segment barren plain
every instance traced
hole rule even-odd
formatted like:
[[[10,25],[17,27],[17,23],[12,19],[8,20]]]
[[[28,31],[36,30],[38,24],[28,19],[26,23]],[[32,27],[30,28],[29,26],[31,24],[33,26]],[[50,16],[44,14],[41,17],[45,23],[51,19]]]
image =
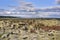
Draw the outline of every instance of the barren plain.
[[[18,19],[10,18],[5,18],[7,19],[3,18],[0,18],[0,40],[60,40],[60,19],[20,19],[16,18]]]

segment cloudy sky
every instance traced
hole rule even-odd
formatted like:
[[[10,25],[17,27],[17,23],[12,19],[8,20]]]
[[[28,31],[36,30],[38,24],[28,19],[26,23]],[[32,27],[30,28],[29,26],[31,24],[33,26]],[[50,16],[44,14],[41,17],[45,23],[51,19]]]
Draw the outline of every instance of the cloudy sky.
[[[39,8],[40,9],[42,8],[42,10],[46,10],[46,9],[55,11],[53,9],[55,9],[58,8],[58,10],[57,11],[60,11],[59,7],[60,8],[60,0],[22,0],[25,1],[23,2],[24,5],[27,5],[27,4],[24,4],[28,2],[29,3],[30,2],[30,4],[28,6],[30,6],[30,4],[34,6],[34,8]],[[50,18],[51,17],[51,18],[54,18],[55,17],[55,18],[60,18],[60,12],[40,12],[40,13],[35,13],[34,11],[33,13],[30,13],[27,16],[26,13],[23,13],[24,15],[21,15],[21,13],[18,12],[18,15],[16,15],[17,13],[13,12],[14,15],[11,15],[12,13],[11,13],[11,10],[10,11],[5,11],[5,12],[3,12],[3,14],[2,13],[0,13],[1,15],[6,15],[7,14],[11,16],[19,16],[19,17],[25,17],[26,18],[27,17],[27,18],[36,18],[36,17],[49,17]],[[20,6],[21,4],[19,4],[19,1],[21,1],[21,0],[19,0],[17,1],[17,0],[0,0],[0,9],[12,9],[10,8],[11,6],[15,6],[17,7]],[[28,10],[28,7],[25,6],[22,6],[24,7],[27,8],[27,11],[30,11]],[[33,8],[30,8],[33,11],[35,10]],[[24,3],[24,2],[26,2]],[[18,8],[19,9],[19,8]],[[13,9],[14,10],[14,9]]]

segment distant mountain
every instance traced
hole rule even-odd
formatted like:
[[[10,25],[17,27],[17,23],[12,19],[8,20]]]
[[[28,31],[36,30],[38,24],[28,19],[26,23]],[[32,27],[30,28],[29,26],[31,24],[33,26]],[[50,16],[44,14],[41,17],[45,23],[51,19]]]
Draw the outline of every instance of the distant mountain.
[[[8,16],[0,16],[0,18],[17,18],[19,17]]]

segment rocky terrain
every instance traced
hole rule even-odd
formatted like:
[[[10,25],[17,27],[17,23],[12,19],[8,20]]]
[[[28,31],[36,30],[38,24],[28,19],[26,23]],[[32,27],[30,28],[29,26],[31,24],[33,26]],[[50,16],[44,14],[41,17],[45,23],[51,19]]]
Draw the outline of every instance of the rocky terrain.
[[[0,18],[0,40],[60,40],[60,20],[54,19],[48,19],[50,20],[44,19],[11,19],[13,18],[9,19],[6,19]]]

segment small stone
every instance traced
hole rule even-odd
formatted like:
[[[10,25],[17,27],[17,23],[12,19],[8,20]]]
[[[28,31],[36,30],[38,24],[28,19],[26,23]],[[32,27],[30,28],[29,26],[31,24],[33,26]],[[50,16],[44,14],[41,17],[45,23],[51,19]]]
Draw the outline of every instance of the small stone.
[[[25,37],[22,39],[27,39],[29,37]]]
[[[52,34],[47,34],[50,36],[54,36],[54,34],[50,33]]]

